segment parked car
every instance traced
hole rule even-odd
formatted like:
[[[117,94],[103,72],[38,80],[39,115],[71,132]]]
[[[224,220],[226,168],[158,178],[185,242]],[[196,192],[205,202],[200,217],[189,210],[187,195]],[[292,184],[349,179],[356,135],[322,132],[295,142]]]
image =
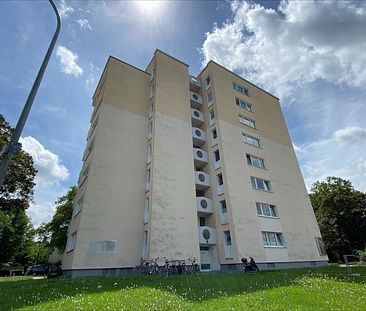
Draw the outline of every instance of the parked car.
[[[31,267],[28,273],[30,275],[47,275],[49,270],[49,268],[47,264],[38,264]]]

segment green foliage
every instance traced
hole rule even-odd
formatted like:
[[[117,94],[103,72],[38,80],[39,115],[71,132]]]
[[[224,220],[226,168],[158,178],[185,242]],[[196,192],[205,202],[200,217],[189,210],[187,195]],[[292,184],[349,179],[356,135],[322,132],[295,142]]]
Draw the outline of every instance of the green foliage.
[[[363,262],[366,262],[366,246],[364,250],[361,250],[357,251],[357,254]]]
[[[34,178],[37,172],[33,166],[33,161],[31,156],[24,151],[20,151],[14,155],[12,162],[9,168],[3,185],[0,191],[0,264],[13,261],[20,262],[26,261],[27,254],[26,251],[32,241],[33,235],[32,227],[26,212],[33,197]],[[0,114],[0,149],[8,143],[13,129],[11,127]]]
[[[329,259],[341,258],[345,254],[352,254],[361,249],[364,249],[366,245],[366,194],[354,189],[350,181],[335,177],[328,177],[326,181],[314,183],[310,197],[324,242],[329,254],[332,254]]]
[[[67,234],[68,226],[71,220],[73,211],[73,202],[78,188],[74,186],[69,188],[68,192],[63,196],[59,198],[56,202],[56,211],[52,219],[49,223],[45,225],[44,229],[46,234],[50,237],[50,241],[49,246],[51,251],[57,249],[61,252],[63,252],[65,248],[67,240]]]
[[[287,310],[366,310],[365,290],[366,282],[365,278],[348,276],[346,268],[334,267],[329,267],[311,270],[307,269],[281,271],[263,272],[252,274],[208,274],[165,277],[161,276],[105,278],[52,279],[34,280],[18,278],[6,278],[0,281],[0,305],[4,311],[9,310],[138,310],[264,310],[272,311]],[[359,267],[357,271],[365,276],[366,267]]]

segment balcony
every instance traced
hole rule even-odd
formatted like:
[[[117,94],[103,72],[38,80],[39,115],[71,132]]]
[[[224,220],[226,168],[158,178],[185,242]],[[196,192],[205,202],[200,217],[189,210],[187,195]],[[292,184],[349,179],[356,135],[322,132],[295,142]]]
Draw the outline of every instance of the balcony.
[[[200,80],[196,79],[195,77],[190,75],[189,78],[189,83],[199,89],[201,88],[201,84]]]
[[[192,126],[197,127],[201,126],[204,122],[204,117],[203,113],[196,109],[191,109],[191,116]]]
[[[206,133],[200,129],[195,127],[192,127],[192,131],[193,143],[195,146],[199,146],[203,145],[206,141]]]
[[[199,242],[201,246],[204,246],[213,245],[217,243],[217,240],[216,229],[206,226],[202,226],[204,227],[199,227]]]
[[[212,200],[205,197],[198,197],[196,198],[197,206],[197,211],[198,215],[203,216],[208,215],[206,214],[210,214],[214,213]]]
[[[210,176],[207,174],[201,171],[196,171],[195,174],[195,180],[196,188],[200,190],[202,190],[206,189],[210,187]]]
[[[207,152],[199,148],[193,148],[193,151],[194,163],[196,167],[201,167],[207,164],[208,162],[208,156]]]
[[[194,92],[190,92],[190,97],[191,107],[196,109],[200,109],[200,108],[202,104],[202,98],[198,93]]]

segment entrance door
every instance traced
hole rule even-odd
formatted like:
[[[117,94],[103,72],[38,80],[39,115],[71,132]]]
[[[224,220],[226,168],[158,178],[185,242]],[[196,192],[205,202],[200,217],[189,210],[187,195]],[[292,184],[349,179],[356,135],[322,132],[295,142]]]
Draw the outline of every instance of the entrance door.
[[[204,271],[210,271],[211,269],[211,253],[208,247],[201,247],[200,250],[200,256],[201,270]]]

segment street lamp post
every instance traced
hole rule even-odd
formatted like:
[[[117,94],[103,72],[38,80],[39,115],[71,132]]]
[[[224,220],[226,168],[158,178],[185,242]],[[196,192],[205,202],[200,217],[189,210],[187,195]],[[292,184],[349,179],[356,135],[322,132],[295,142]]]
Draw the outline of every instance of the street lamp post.
[[[61,22],[59,14],[53,0],[49,0],[50,3],[56,15],[57,21],[57,26],[51,42],[37,75],[27,99],[24,107],[18,121],[16,126],[13,132],[9,143],[5,145],[1,153],[2,160],[0,164],[0,189],[3,184],[5,179],[6,173],[11,162],[13,155],[21,150],[21,144],[18,142],[28,116],[34,100],[38,90],[44,74],[55,45],[60,31],[61,26]]]

